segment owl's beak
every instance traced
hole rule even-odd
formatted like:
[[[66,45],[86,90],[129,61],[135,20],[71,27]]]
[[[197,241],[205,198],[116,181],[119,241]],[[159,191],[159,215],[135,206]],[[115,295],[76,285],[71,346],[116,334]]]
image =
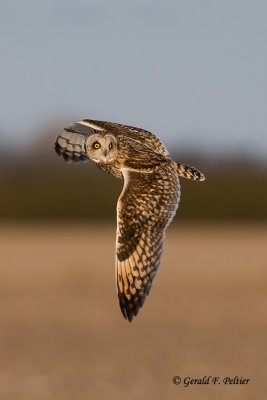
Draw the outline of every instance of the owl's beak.
[[[108,150],[107,152],[106,148],[103,152],[104,156],[107,157]]]

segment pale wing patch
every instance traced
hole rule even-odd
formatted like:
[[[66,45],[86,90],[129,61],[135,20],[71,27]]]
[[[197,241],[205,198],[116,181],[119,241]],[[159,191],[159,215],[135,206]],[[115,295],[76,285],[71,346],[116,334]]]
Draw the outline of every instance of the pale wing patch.
[[[58,155],[62,155],[65,160],[71,162],[86,161],[90,160],[89,159],[86,152],[85,142],[87,137],[88,136],[83,134],[74,132],[71,128],[67,128],[61,133],[60,133],[56,140],[55,145],[55,149]]]
[[[101,131],[105,130],[104,129],[92,121],[90,120],[88,120],[84,119],[86,120],[81,120],[76,123],[86,126],[95,130]]]

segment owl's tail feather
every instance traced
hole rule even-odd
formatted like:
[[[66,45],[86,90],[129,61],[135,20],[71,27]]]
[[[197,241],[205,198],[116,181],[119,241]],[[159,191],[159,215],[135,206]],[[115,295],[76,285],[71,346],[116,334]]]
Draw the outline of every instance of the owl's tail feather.
[[[205,178],[204,174],[193,167],[184,165],[180,163],[176,162],[178,175],[184,178],[192,180],[200,181],[204,181],[205,179]]]

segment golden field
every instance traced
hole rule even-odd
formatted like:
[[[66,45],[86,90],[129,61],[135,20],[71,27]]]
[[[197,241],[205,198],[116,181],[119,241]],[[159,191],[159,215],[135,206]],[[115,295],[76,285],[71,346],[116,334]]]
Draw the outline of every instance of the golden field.
[[[267,390],[267,321],[267,266],[266,255],[267,231],[265,225],[187,225],[169,228],[162,265],[151,293],[138,317],[130,324],[121,316],[116,296],[114,262],[115,225],[31,225],[5,224],[0,229],[0,349],[0,400],[146,399],[265,399]],[[176,376],[198,378],[208,376],[252,378],[248,384],[192,385],[188,387],[172,384],[172,377]]]

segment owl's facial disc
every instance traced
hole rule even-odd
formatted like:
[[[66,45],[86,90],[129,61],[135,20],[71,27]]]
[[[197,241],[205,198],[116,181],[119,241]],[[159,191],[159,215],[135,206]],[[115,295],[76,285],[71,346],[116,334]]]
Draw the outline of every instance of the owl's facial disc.
[[[90,158],[94,161],[98,163],[103,163],[105,164],[113,161],[117,154],[117,147],[116,140],[114,136],[110,134],[105,134],[97,133],[90,136],[89,137],[86,144],[87,152]]]

